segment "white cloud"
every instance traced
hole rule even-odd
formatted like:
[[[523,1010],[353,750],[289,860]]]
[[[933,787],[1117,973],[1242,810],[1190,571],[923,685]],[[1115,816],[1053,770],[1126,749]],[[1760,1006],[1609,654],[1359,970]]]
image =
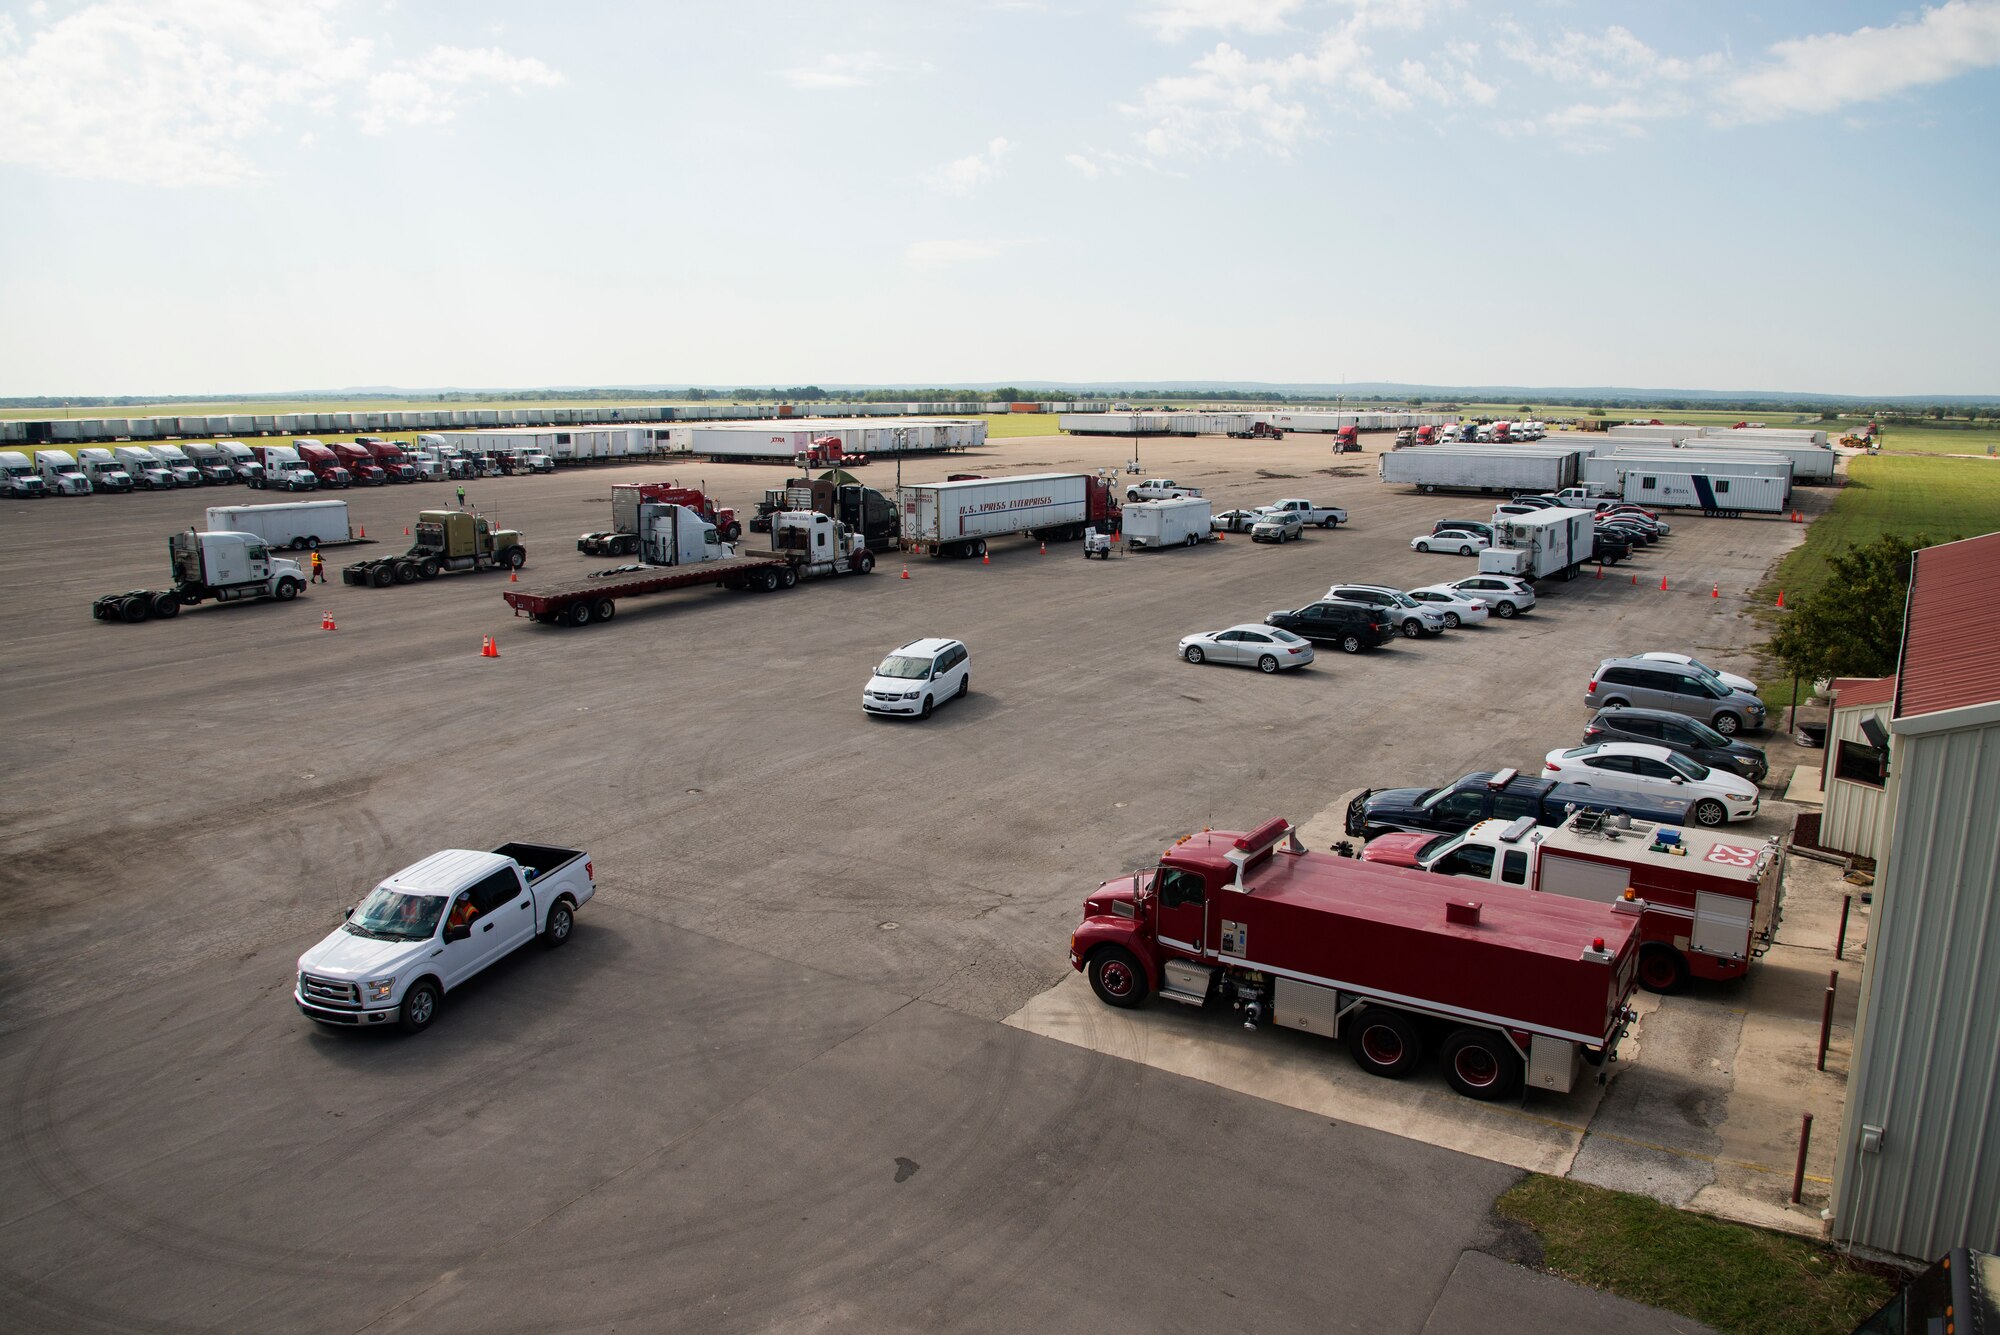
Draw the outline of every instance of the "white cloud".
[[[1844,34],[1824,34],[1776,43],[1771,49],[1772,63],[1738,76],[1727,85],[1726,95],[1741,120],[1757,121],[1833,111],[1851,103],[1878,100],[1912,88],[1942,82],[1971,71],[2000,64],[2000,4],[1989,0],[1954,0],[1924,12],[1918,20],[1880,28],[1866,27]]]
[[[827,53],[816,64],[778,70],[777,74],[796,88],[813,91],[837,90],[872,86],[885,76],[916,72],[928,72],[932,67],[927,63],[908,64],[872,51]]]
[[[999,239],[938,239],[914,242],[905,249],[904,262],[908,268],[923,270],[937,270],[995,258],[1025,243],[1020,241]]]
[[[1063,161],[1088,179],[1095,179],[1102,175],[1104,170],[1100,165],[1082,154],[1072,153],[1064,156]]]
[[[286,114],[330,110],[358,92],[366,104],[357,113],[367,129],[386,127],[395,106],[421,104],[421,115],[393,117],[409,124],[449,120],[460,97],[484,85],[547,86],[561,77],[536,61],[441,46],[419,61],[395,60],[336,22],[342,0],[293,0],[282,5],[253,0],[102,0],[81,7],[23,37],[10,19],[0,37],[9,68],[0,83],[0,160],[70,177],[177,186],[231,184],[256,177],[256,141],[285,129]]]
[[[1287,29],[1286,17],[1300,8],[1304,0],[1147,0],[1135,16],[1137,22],[1150,29],[1162,40],[1176,41],[1195,31],[1207,29],[1263,34],[1277,33]]]
[[[1709,54],[1692,61],[1663,55],[1622,26],[1612,25],[1599,34],[1565,30],[1544,46],[1513,23],[1501,24],[1500,52],[1543,78],[1557,83],[1582,84],[1595,89],[1630,88],[1634,81],[1679,83],[1720,70],[1724,60],[1719,54]]]
[[[955,160],[933,171],[927,179],[934,188],[953,196],[968,197],[997,175],[1001,161],[1012,147],[1005,138],[995,137],[984,150]]]

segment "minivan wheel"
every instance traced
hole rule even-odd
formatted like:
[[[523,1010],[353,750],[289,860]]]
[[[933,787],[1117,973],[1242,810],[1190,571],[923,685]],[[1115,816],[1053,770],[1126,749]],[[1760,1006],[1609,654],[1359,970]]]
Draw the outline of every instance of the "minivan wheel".
[[[1702,799],[1695,804],[1692,814],[1698,824],[1709,827],[1715,827],[1724,824],[1727,819],[1727,812],[1722,803],[1713,799]]]
[[[1741,720],[1732,713],[1723,712],[1715,716],[1711,723],[1715,730],[1725,736],[1734,736],[1741,728]]]
[[[934,703],[931,697],[926,696],[922,702],[921,717],[927,719],[931,717],[934,709]]]

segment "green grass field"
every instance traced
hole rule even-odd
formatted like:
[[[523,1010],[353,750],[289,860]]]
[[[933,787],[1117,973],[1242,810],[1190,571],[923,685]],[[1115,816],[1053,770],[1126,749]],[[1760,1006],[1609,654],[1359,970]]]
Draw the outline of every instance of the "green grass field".
[[[1815,1242],[1685,1212],[1645,1197],[1534,1174],[1502,1196],[1494,1207],[1504,1217],[1526,1224],[1541,1238],[1547,1268],[1566,1278],[1698,1320],[1728,1335],[1844,1335],[1891,1296],[1890,1282],[1873,1272],[1854,1267],[1829,1248]]]

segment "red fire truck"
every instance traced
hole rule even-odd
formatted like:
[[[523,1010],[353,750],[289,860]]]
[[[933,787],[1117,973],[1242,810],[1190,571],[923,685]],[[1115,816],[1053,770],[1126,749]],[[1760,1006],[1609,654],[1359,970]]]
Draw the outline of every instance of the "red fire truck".
[[[1640,918],[1639,980],[1648,990],[1671,994],[1690,976],[1721,981],[1746,975],[1751,960],[1767,950],[1778,919],[1783,860],[1776,837],[1760,841],[1724,831],[1710,832],[1580,811],[1560,827],[1541,827],[1531,820],[1484,820],[1459,835],[1397,832],[1376,837],[1362,851],[1364,860],[1600,902],[1616,900],[1630,891],[1647,905]]]
[[[1494,884],[1473,894],[1450,878],[1305,850],[1287,821],[1276,818],[1245,834],[1207,831],[1178,840],[1154,866],[1104,884],[1088,899],[1070,947],[1071,966],[1085,972],[1100,999],[1113,1006],[1136,1007],[1151,993],[1189,1005],[1230,1004],[1252,1029],[1261,1020],[1345,1040],[1362,1069],[1388,1078],[1408,1075],[1429,1047],[1438,1052],[1447,1080],[1462,1094],[1481,1100],[1501,1099],[1523,1086],[1567,1093],[1587,1064],[1602,1067],[1633,1017],[1627,1003],[1636,984],[1638,923],[1643,901],[1591,904]]]

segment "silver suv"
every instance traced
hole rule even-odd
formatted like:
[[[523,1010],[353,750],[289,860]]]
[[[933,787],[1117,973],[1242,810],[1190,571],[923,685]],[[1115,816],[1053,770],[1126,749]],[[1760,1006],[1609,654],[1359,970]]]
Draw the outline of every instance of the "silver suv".
[[[1447,628],[1443,612],[1422,603],[1399,590],[1386,586],[1336,584],[1329,589],[1324,598],[1362,604],[1380,609],[1386,618],[1408,638],[1416,638],[1422,634],[1439,635]]]
[[[1756,695],[1736,690],[1694,669],[1671,662],[1638,658],[1603,659],[1586,688],[1586,704],[1593,709],[1643,708],[1663,710],[1700,720],[1727,737],[1746,729],[1760,730],[1766,725],[1766,706]]]

